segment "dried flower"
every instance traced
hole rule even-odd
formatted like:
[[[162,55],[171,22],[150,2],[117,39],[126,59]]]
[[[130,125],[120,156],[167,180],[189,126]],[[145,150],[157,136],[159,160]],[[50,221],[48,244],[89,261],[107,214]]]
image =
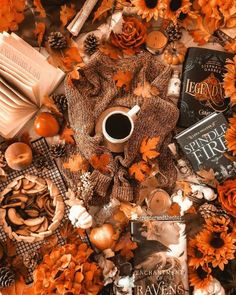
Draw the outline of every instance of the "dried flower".
[[[232,179],[234,180],[229,180],[225,181],[222,185],[218,186],[218,190],[219,198],[218,196],[219,201],[224,209],[230,214],[235,217],[236,217],[236,179]]]
[[[88,260],[93,251],[87,244],[79,242],[77,241],[73,244],[66,244],[63,246],[58,247],[51,251],[51,253],[44,256],[42,263],[38,266],[34,272],[34,283],[33,287],[36,295],[42,295],[46,293],[51,294],[89,294],[93,295],[98,294],[102,286],[101,270],[97,264]]]
[[[122,33],[118,34],[113,33],[112,31],[111,38],[111,43],[122,50],[124,53],[129,54],[133,53],[145,42],[146,38],[146,27],[141,21],[134,17],[125,17],[122,29]]]

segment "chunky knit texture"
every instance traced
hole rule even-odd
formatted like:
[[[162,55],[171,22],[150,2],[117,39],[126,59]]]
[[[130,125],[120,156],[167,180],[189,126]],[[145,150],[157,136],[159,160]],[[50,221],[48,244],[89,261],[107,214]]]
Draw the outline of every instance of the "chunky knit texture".
[[[99,52],[94,55],[89,64],[80,70],[80,79],[72,84],[68,77],[65,82],[65,87],[68,104],[68,110],[70,125],[75,131],[75,138],[79,152],[90,161],[92,155],[103,152],[110,153],[112,160],[109,165],[109,173],[103,174],[95,169],[92,174],[92,180],[96,195],[103,197],[109,195],[120,200],[133,201],[137,200],[137,194],[133,195],[134,189],[136,193],[138,184],[129,177],[128,170],[139,154],[140,145],[144,137],[149,137],[160,136],[160,140],[157,147],[161,154],[158,159],[159,168],[161,173],[157,177],[161,187],[170,190],[176,179],[176,172],[172,158],[168,148],[171,138],[171,131],[175,128],[179,113],[177,107],[166,95],[167,88],[171,73],[171,69],[158,61],[158,58],[146,52],[141,53],[135,56],[119,60],[113,60]],[[101,144],[103,138],[103,134],[94,134],[95,125],[97,120],[103,111],[112,106],[122,106],[130,108],[137,104],[140,106],[141,110],[135,123],[134,131],[131,137],[125,146],[124,155],[120,155],[112,154]],[[133,77],[129,93],[123,93],[121,89],[117,88],[113,78],[118,70],[124,71],[132,71]],[[138,83],[143,83],[147,81],[158,88],[160,95],[149,98],[144,98],[133,94],[134,89],[136,88]]]

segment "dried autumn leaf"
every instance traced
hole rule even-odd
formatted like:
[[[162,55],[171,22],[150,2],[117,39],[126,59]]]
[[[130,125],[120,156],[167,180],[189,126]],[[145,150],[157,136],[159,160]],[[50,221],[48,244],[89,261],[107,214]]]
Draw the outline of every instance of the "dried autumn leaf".
[[[129,168],[129,172],[130,176],[134,176],[135,179],[141,182],[148,176],[151,170],[150,168],[145,161],[142,161],[135,163]]]
[[[218,181],[216,180],[214,171],[212,168],[208,170],[209,171],[203,169],[197,172],[197,175],[200,176],[202,182],[214,188],[216,188],[218,184]]]
[[[21,278],[17,279],[13,285],[9,287],[1,288],[1,291],[2,295],[24,295],[22,294],[29,295],[34,295],[33,291],[32,293],[27,292],[27,285],[26,285],[24,280],[23,277],[19,277]]]
[[[24,13],[26,2],[25,0],[12,0],[10,1],[0,1],[1,5],[0,12],[0,32],[7,31],[15,31],[18,29],[18,25],[24,20]]]
[[[131,72],[129,71],[124,71],[126,72],[120,71],[118,71],[113,77],[113,79],[116,83],[116,85],[119,89],[120,88],[124,86],[126,91],[128,91],[130,87],[130,85],[132,78],[133,77]]]
[[[31,142],[32,138],[30,136],[28,131],[26,131],[22,133],[19,139],[20,142],[23,142],[29,145],[31,145]]]
[[[167,214],[167,215],[172,216],[180,216],[181,208],[178,203],[174,203],[176,202],[172,203],[170,208],[168,209]]]
[[[58,115],[62,115],[54,102],[52,98],[47,95],[45,96],[44,96],[42,104],[49,109],[49,110]]]
[[[120,50],[111,45],[107,43],[105,44],[101,44],[103,45],[99,46],[99,49],[103,54],[108,56],[113,59],[117,59],[121,56],[121,52],[119,51]]]
[[[80,171],[84,172],[88,171],[89,165],[88,161],[79,154],[75,155],[73,155],[69,158],[67,162],[63,163],[63,167],[66,169],[68,169],[72,172],[76,172]]]
[[[129,260],[134,257],[132,250],[135,250],[137,247],[137,243],[131,241],[131,237],[130,233],[126,233],[126,234],[122,236],[116,244],[114,250],[116,252],[120,251],[120,255],[124,257],[128,260]]]
[[[109,172],[108,164],[110,163],[110,155],[108,154],[95,155],[97,154],[91,156],[90,163],[94,169],[98,170],[103,173],[105,173]]]
[[[94,14],[93,22],[98,19],[101,19],[102,17],[106,17],[108,11],[112,9],[114,0],[102,0],[102,3],[101,4]]]
[[[65,140],[66,143],[71,144],[75,144],[75,141],[73,137],[74,133],[73,129],[66,127],[65,127],[60,135],[60,139],[63,140]]]
[[[41,46],[43,39],[45,33],[46,27],[45,23],[41,22],[37,23],[36,21],[36,27],[34,31],[35,36],[37,37],[37,40],[39,47]]]
[[[15,245],[14,241],[7,237],[6,242],[6,248],[7,256],[12,257],[16,255],[16,243]]]
[[[191,30],[189,31],[193,38],[195,42],[199,44],[199,45],[203,45],[208,42],[211,36],[211,34],[208,29],[206,25],[204,24],[202,16],[198,16],[197,19],[196,26],[194,30]]]
[[[70,47],[64,51],[64,57],[62,57],[62,61],[64,65],[69,71],[74,69],[74,65],[75,66],[82,62],[82,59],[80,55],[79,51],[77,47]]]
[[[151,98],[153,96],[157,96],[159,93],[158,89],[154,86],[152,86],[149,82],[145,81],[144,83],[138,83],[137,87],[135,88],[133,93],[137,96],[142,96],[144,98]]]
[[[75,5],[71,4],[71,6],[70,7],[65,4],[66,5],[62,5],[60,11],[60,19],[62,23],[63,27],[66,26],[66,25],[75,15],[76,14]]]
[[[190,183],[186,181],[177,181],[176,184],[176,188],[182,190],[184,195],[184,197],[186,197],[192,194],[192,189]]]
[[[46,13],[44,8],[41,3],[41,0],[34,0],[33,2],[34,8],[35,6],[35,11],[38,12],[40,17],[44,18],[46,17]]]
[[[148,161],[148,159],[153,159],[159,156],[160,154],[160,153],[156,151],[157,144],[159,143],[160,138],[159,136],[157,137],[150,138],[148,139],[147,137],[143,139],[143,140],[140,147],[140,152],[144,161]]]

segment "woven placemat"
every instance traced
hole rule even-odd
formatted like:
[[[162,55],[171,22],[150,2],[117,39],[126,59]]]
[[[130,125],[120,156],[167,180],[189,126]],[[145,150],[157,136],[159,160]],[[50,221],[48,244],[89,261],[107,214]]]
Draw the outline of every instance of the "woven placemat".
[[[44,156],[47,163],[44,165],[46,168],[39,172],[34,166],[33,164],[26,169],[22,171],[14,171],[9,174],[6,182],[0,183],[0,192],[15,178],[21,175],[29,174],[38,176],[43,178],[47,178],[51,180],[58,188],[65,201],[66,186],[64,182],[61,174],[54,159],[50,156],[48,144],[44,138],[41,138],[32,142],[32,147],[35,152]],[[16,242],[17,248],[16,252],[19,256],[27,252],[32,251],[38,250],[43,241],[38,242],[32,243],[20,242]],[[7,236],[0,225],[0,240],[5,241]],[[58,244],[63,245],[64,241],[60,235],[58,228],[55,232],[58,237]],[[33,269],[29,269],[29,274],[27,278],[26,283],[31,283],[33,280],[32,275]],[[65,211],[64,220],[68,218],[69,208],[65,205]]]

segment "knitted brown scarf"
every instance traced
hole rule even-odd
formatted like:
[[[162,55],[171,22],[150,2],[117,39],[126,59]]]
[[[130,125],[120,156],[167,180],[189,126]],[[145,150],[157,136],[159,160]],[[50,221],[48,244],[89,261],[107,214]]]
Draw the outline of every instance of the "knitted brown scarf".
[[[160,140],[157,147],[161,154],[158,159],[159,168],[161,173],[157,176],[161,188],[171,189],[176,179],[176,173],[170,153],[167,146],[171,139],[171,132],[175,127],[179,114],[178,109],[166,95],[167,87],[171,73],[171,69],[159,62],[157,58],[146,51],[135,56],[118,60],[113,60],[99,53],[95,54],[90,63],[80,70],[80,79],[72,84],[67,78],[65,82],[65,88],[68,104],[69,121],[71,126],[75,131],[75,138],[79,152],[87,159],[90,160],[91,156],[99,152],[103,152],[110,153],[112,160],[109,165],[109,173],[104,174],[95,169],[92,173],[92,179],[95,194],[104,197],[110,196],[120,200],[135,201],[138,196],[132,192],[137,191],[138,184],[131,179],[128,174],[128,169],[135,160],[139,153],[140,145],[144,137],[149,137],[160,136]],[[122,106],[130,108],[137,104],[142,108],[136,121],[134,131],[128,142],[126,143],[123,156],[111,154],[106,148],[101,145],[103,134],[94,134],[96,121],[103,111],[112,106]],[[133,78],[129,93],[123,93],[121,89],[117,88],[113,78],[118,70],[123,71],[132,71]],[[133,94],[134,89],[136,88],[138,83],[143,83],[146,81],[159,89],[159,95],[151,98],[145,98]]]

